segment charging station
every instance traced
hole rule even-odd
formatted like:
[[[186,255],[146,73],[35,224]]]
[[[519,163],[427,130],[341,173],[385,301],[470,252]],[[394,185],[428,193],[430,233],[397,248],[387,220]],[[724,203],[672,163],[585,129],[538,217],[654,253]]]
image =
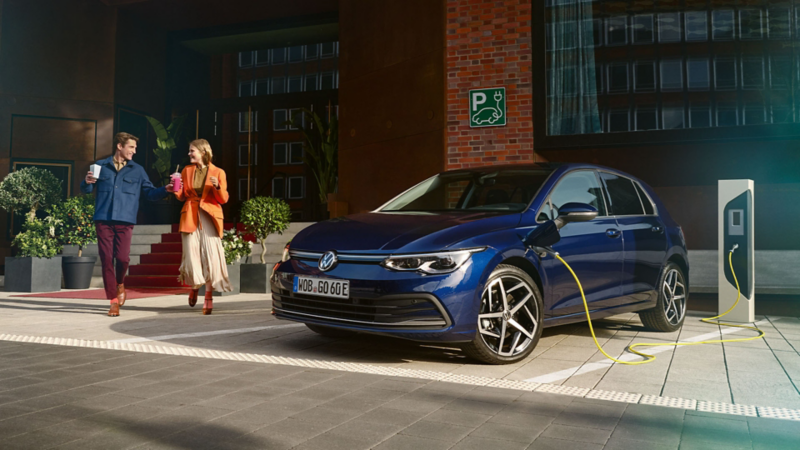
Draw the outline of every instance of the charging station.
[[[719,263],[718,276],[718,304],[719,312],[727,311],[738,298],[736,281],[738,280],[741,296],[738,304],[726,317],[729,321],[742,322],[754,322],[754,314],[754,181],[746,180],[718,180],[718,208],[719,218],[718,259]],[[729,254],[733,248],[732,263],[736,278],[735,280],[729,262]]]

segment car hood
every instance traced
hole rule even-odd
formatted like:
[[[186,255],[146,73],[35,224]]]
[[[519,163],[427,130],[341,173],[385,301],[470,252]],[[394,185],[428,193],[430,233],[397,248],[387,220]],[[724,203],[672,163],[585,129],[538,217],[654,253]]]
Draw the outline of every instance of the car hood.
[[[442,250],[467,239],[489,232],[516,226],[521,218],[519,213],[498,212],[460,213],[419,214],[403,213],[372,213],[358,214],[329,220],[309,226],[296,235],[291,244],[292,249],[317,252],[322,252],[333,249],[341,252],[408,253]]]

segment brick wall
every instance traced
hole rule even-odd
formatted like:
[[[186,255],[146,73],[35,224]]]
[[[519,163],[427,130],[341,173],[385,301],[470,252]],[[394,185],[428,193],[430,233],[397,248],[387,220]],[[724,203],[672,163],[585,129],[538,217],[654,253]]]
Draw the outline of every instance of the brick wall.
[[[453,169],[492,164],[527,163],[534,161],[532,116],[531,71],[531,0],[504,0],[492,1],[470,0],[447,0],[446,62],[447,84],[447,149],[445,165],[447,169]],[[469,89],[501,87],[506,87],[507,125],[502,127],[470,128],[468,111],[469,105]]]

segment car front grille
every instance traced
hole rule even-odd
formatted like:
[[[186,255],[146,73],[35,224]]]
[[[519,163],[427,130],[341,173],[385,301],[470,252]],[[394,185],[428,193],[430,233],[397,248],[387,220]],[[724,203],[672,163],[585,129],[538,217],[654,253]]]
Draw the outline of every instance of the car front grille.
[[[278,316],[302,321],[304,318],[326,321],[332,324],[366,326],[387,329],[440,329],[451,325],[448,317],[435,297],[428,294],[410,294],[383,296],[373,298],[353,297],[346,299],[330,298],[294,293],[281,288],[280,292],[272,291],[273,309]]]

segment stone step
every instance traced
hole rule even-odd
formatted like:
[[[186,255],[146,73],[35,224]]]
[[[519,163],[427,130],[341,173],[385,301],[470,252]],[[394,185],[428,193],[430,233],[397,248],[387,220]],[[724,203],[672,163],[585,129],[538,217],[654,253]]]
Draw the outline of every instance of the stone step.
[[[133,235],[159,235],[172,232],[172,225],[168,224],[163,225],[135,225],[133,229]]]

